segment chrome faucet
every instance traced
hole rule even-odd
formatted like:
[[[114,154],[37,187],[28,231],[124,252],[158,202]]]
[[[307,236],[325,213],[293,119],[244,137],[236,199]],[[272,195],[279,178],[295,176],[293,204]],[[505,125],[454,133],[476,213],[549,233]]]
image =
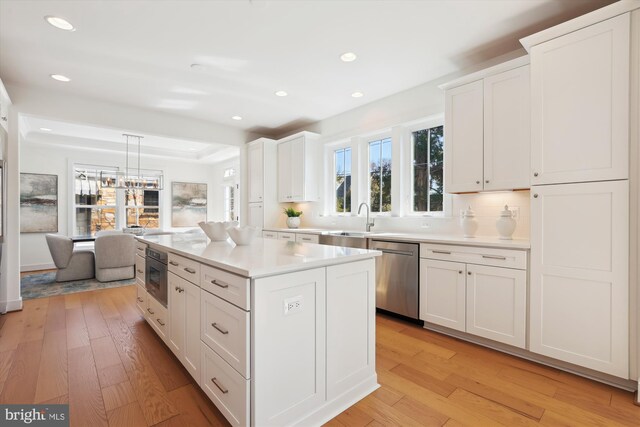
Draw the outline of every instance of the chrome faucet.
[[[369,205],[365,202],[364,202],[359,205],[358,211],[358,215],[359,215],[363,206],[367,207],[366,208],[366,225],[365,223],[366,228],[366,232],[370,232],[371,227],[375,225],[373,221],[370,222],[370,209]]]

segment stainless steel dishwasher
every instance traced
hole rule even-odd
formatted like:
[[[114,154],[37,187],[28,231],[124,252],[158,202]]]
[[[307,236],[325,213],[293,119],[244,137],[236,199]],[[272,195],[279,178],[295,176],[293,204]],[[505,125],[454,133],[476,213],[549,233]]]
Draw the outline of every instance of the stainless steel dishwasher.
[[[419,244],[372,240],[369,249],[374,249],[383,252],[382,256],[376,258],[376,306],[381,309],[415,319],[419,318]]]

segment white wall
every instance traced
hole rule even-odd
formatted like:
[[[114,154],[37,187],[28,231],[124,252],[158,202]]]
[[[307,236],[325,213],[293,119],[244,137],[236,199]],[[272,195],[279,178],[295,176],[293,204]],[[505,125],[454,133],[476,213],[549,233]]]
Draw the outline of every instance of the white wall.
[[[123,155],[118,153],[114,154],[57,147],[48,147],[43,144],[35,144],[25,140],[21,145],[21,156],[20,172],[58,175],[58,233],[71,236],[74,230],[69,230],[69,221],[73,196],[70,192],[69,173],[69,163],[76,163],[107,166],[122,166],[125,160]],[[170,159],[143,157],[141,162],[144,169],[158,169],[163,171],[165,185],[161,195],[161,223],[163,229],[171,229],[171,181],[207,183],[208,200],[207,211],[208,221],[221,221],[223,216],[222,195],[222,176],[225,166],[239,163],[238,159],[230,160],[220,164],[201,164],[193,162],[180,162]],[[20,262],[22,271],[52,268],[52,261],[43,233],[20,233]]]

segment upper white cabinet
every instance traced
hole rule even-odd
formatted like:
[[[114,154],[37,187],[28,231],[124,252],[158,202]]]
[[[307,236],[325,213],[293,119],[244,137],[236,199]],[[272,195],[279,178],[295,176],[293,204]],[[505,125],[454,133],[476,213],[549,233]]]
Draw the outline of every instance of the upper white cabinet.
[[[530,344],[530,350],[534,352],[627,379],[629,372],[629,183],[625,180],[616,181],[539,186],[532,188],[531,213]]]
[[[305,132],[283,139],[279,142],[277,147],[278,167],[278,202],[296,202],[317,201],[319,197],[319,179],[318,175],[321,156],[320,145],[316,134]]]
[[[582,182],[621,179],[628,179],[629,127],[629,85],[630,17],[627,13],[552,39],[531,47],[532,129],[531,170],[531,183],[535,185],[541,184]]]
[[[530,165],[530,104],[529,69],[526,56],[442,86],[445,90],[445,190],[450,193],[521,189],[530,187],[528,172]],[[462,84],[475,78],[476,80]]]
[[[263,202],[264,198],[264,150],[262,141],[254,141],[248,145],[247,151],[248,165],[248,199],[249,203],[259,202]]]
[[[0,79],[0,124],[8,133],[8,110],[11,103],[9,97],[3,84]]]

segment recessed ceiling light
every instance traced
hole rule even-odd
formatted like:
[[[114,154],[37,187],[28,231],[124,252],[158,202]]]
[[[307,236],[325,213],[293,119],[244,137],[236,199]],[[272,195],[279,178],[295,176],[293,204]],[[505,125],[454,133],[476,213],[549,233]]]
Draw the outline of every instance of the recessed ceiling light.
[[[235,116],[230,117],[234,120],[238,120],[236,121],[242,120],[242,117],[240,116],[235,115]]]
[[[285,91],[283,90],[279,90],[275,92],[275,95],[280,97],[284,97],[288,95],[289,94]]]
[[[351,96],[355,98],[359,98],[364,96],[364,93],[359,91],[357,91],[351,94]]]
[[[76,30],[72,24],[66,20],[62,18],[54,16],[45,16],[44,19],[51,25],[59,29],[72,32]]]
[[[52,131],[52,129],[44,127],[41,127],[40,129],[41,131],[50,132]]]
[[[63,75],[57,74],[51,74],[50,77],[55,80],[62,82],[70,82],[71,80],[71,79]]]
[[[341,55],[340,58],[343,62],[352,62],[356,60],[357,56],[355,53],[351,52],[346,52]]]

